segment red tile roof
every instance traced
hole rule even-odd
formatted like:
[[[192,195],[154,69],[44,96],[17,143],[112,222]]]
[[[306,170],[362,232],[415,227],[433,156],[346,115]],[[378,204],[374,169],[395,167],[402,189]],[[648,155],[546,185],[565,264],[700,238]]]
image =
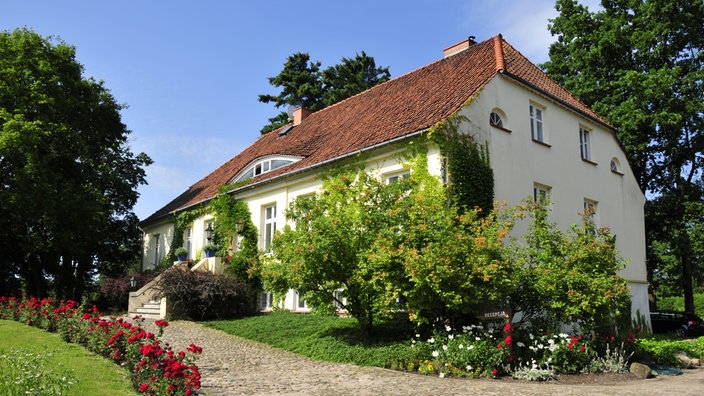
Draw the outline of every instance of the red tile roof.
[[[548,76],[499,36],[471,45],[465,50],[398,77],[312,114],[282,137],[275,130],[261,137],[254,143],[195,184],[142,222],[147,223],[212,198],[218,193],[218,188],[232,179],[238,172],[258,158],[268,155],[290,155],[304,157],[300,161],[255,177],[252,182],[257,183],[311,167],[369,147],[412,135],[444,120],[456,112],[491,79],[499,72],[541,92],[608,127],[606,122]]]

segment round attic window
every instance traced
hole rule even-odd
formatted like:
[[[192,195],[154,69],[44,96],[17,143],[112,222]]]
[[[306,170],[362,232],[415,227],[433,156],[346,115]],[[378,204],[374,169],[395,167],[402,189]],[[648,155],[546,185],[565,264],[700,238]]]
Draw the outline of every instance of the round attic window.
[[[503,121],[500,115],[496,112],[491,112],[490,115],[490,125],[495,126],[501,128],[503,128]]]

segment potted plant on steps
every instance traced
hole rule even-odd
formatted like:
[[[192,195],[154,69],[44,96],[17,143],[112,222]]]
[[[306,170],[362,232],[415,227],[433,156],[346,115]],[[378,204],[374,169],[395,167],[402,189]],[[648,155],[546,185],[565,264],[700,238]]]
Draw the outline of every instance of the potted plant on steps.
[[[188,251],[186,248],[182,247],[178,247],[174,252],[176,256],[178,261],[186,261],[188,256]]]
[[[211,257],[215,257],[217,253],[218,247],[217,245],[213,244],[208,244],[204,247],[205,257],[207,258]]]

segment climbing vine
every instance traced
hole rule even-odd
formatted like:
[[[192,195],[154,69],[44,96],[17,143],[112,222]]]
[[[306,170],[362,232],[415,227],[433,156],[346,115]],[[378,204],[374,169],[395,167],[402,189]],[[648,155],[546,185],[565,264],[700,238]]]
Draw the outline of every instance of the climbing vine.
[[[245,202],[237,200],[233,195],[228,193],[232,186],[221,186],[219,195],[210,201],[210,207],[215,215],[214,230],[213,237],[218,248],[218,256],[224,257],[231,271],[235,273],[240,279],[251,279],[258,284],[258,280],[254,279],[250,269],[255,268],[259,256],[258,247],[258,231],[251,219],[251,215],[248,206]],[[237,243],[238,249],[230,251],[230,247],[234,248]]]
[[[465,116],[453,115],[446,120],[435,125],[429,129],[428,137],[438,145],[444,157],[448,182],[447,192],[450,199],[463,210],[471,210],[477,207],[483,209],[485,213],[493,209],[494,193],[494,177],[489,158],[488,145],[478,144],[470,134],[462,133],[459,129],[461,122],[466,120]]]

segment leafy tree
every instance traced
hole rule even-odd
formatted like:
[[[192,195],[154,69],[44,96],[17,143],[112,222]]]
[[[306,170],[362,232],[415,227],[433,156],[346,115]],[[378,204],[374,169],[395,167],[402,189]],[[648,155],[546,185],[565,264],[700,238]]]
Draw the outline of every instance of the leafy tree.
[[[522,322],[546,316],[552,323],[577,323],[584,332],[602,333],[607,331],[622,318],[630,318],[630,296],[626,280],[617,275],[617,271],[624,268],[626,264],[615,248],[615,239],[608,228],[596,228],[590,220],[590,213],[583,213],[582,225],[573,225],[566,233],[561,231],[556,224],[550,221],[548,208],[544,204],[531,202],[524,207],[532,217],[532,223],[527,233],[523,235],[526,245],[514,245],[519,284],[509,299],[512,313],[522,312]]]
[[[692,241],[687,229],[686,206],[701,196],[701,181],[703,168],[704,86],[704,6],[701,0],[618,0],[602,1],[603,10],[591,12],[575,0],[558,0],[555,4],[560,16],[551,21],[550,32],[558,38],[550,47],[550,60],[543,65],[549,74],[597,112],[619,128],[618,136],[625,147],[638,183],[649,199],[666,199],[670,205],[654,205],[664,212],[659,214],[650,209],[647,214],[649,257],[658,259],[653,250],[658,243],[669,244],[681,269],[680,280],[687,310],[694,310],[692,292],[692,270],[701,264],[693,263],[690,256]],[[649,262],[650,278],[666,263],[655,260]],[[671,219],[665,224],[655,221],[651,216],[661,216]]]
[[[285,105],[292,106],[301,106],[311,111],[316,111],[363,91],[388,80],[390,76],[388,68],[376,67],[375,60],[364,52],[354,58],[342,58],[342,63],[330,67],[321,72],[321,65],[320,61],[312,62],[308,53],[297,52],[288,57],[283,69],[277,76],[268,78],[270,84],[275,87],[282,87],[281,92],[277,95],[265,94],[259,95],[259,101],[265,103],[274,103],[277,108]],[[264,134],[289,123],[287,112],[280,112],[277,116],[270,118],[268,124],[260,131]]]
[[[121,121],[119,111],[124,107],[117,103],[103,83],[83,77],[83,67],[75,59],[75,48],[58,40],[42,37],[28,29],[0,32],[0,181],[0,245],[3,252],[2,267],[13,280],[20,281],[29,294],[40,296],[53,292],[60,298],[80,299],[97,272],[115,275],[137,258],[140,243],[136,217],[131,210],[138,196],[135,188],[146,181],[143,167],[152,162],[145,154],[134,155],[127,146],[128,131]]]
[[[364,172],[347,171],[342,174],[324,181],[321,193],[316,196],[295,201],[287,212],[287,218],[297,224],[295,229],[287,225],[282,232],[275,237],[273,244],[274,256],[265,261],[260,272],[266,288],[282,295],[292,288],[305,297],[307,303],[319,311],[331,310],[335,303],[348,311],[367,332],[371,331],[374,321],[388,311],[393,282],[401,277],[402,269],[378,254],[380,236],[394,232],[399,223],[387,212],[393,209],[396,201],[403,198],[403,192],[397,184],[387,185],[377,178]],[[342,290],[342,298],[335,298],[337,290]]]

